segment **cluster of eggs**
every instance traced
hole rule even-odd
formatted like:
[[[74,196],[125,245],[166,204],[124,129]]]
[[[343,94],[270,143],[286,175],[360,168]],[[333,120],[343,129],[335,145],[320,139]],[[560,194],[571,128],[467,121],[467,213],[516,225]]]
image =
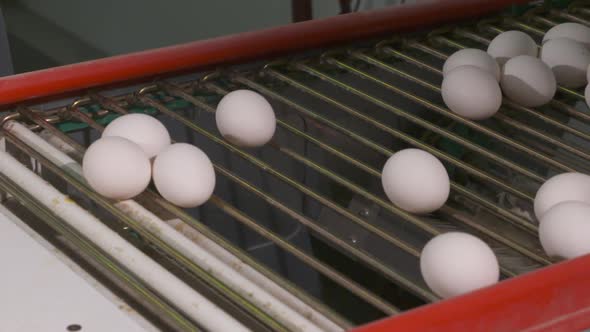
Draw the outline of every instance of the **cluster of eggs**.
[[[499,264],[494,253],[488,245],[480,239],[470,234],[461,232],[448,232],[437,236],[430,240],[423,249],[420,256],[420,268],[424,281],[435,293],[444,298],[455,296],[496,283],[500,276]],[[450,181],[449,176],[443,164],[434,155],[419,149],[404,149],[393,154],[387,161],[382,172],[382,184],[386,195],[392,203],[408,212],[419,214],[431,213],[441,208],[447,200],[450,192]]]
[[[209,199],[213,192],[216,180],[213,164],[205,153],[195,146],[184,143],[172,143],[171,137],[166,127],[154,117],[144,114],[134,113],[121,116],[112,121],[104,130],[100,139],[91,144],[83,158],[83,174],[88,184],[97,192],[106,197],[117,200],[131,199],[144,191],[152,179],[156,188],[163,198],[180,207],[189,208],[201,205]],[[257,147],[266,144],[274,135],[276,124],[275,114],[270,104],[260,95],[250,90],[236,90],[224,96],[217,106],[216,115],[216,123],[219,131],[224,138],[237,146],[246,147]]]
[[[568,88],[580,88],[586,85],[586,102],[590,104],[590,28],[576,23],[565,23],[552,27],[545,35],[540,49],[531,37],[520,31],[507,31],[499,34],[490,42],[487,52],[479,49],[463,49],[451,55],[444,64],[441,91],[444,102],[451,111],[467,119],[482,120],[490,118],[500,109],[504,96],[516,104],[526,107],[536,107],[544,105],[553,99],[558,85]],[[534,200],[534,208],[539,224],[539,239],[546,253],[550,256],[573,258],[590,253],[590,223],[587,219],[590,215],[590,176],[578,173],[566,173],[555,176],[541,186]],[[424,281],[435,293],[444,298],[460,295],[498,282],[500,275],[498,260],[489,245],[475,236],[460,232],[449,232],[434,237],[423,248],[420,258],[420,268]],[[406,149],[393,154],[387,161],[382,172],[382,183],[386,196],[397,206],[409,212],[421,214],[433,212],[442,207],[448,198],[450,189],[449,177],[443,164],[434,156],[426,151],[415,149]]]
[[[554,97],[558,85],[568,88],[580,88],[588,84],[590,57],[590,28],[577,23],[565,23],[554,26],[544,36],[540,50],[534,40],[524,32],[514,30],[501,33],[491,41],[486,52],[478,49],[463,49],[451,55],[444,64],[443,71],[444,78],[441,89],[443,100],[450,110],[463,117],[474,120],[483,120],[491,117],[500,109],[503,95],[513,102],[525,107],[538,107],[548,103]],[[590,88],[586,87],[587,100],[590,100]]]

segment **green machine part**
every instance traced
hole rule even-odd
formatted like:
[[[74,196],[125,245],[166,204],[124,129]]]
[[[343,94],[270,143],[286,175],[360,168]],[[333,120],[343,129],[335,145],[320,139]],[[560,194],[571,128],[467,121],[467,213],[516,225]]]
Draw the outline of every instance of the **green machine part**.
[[[84,129],[89,126],[85,123],[74,121],[65,121],[58,124],[57,127],[63,132],[70,132]],[[184,109],[190,106],[188,102],[181,100],[174,100],[163,103],[166,107],[172,110],[179,110]],[[128,110],[131,113],[142,113],[150,115],[154,115],[158,112],[154,108],[148,107],[143,108],[141,107],[134,107]],[[113,120],[119,116],[118,114],[111,113],[106,116],[100,118],[96,118],[96,122],[104,126],[108,125]],[[85,113],[91,115],[101,110],[100,106],[96,105],[92,105],[85,107],[80,107],[80,111]]]

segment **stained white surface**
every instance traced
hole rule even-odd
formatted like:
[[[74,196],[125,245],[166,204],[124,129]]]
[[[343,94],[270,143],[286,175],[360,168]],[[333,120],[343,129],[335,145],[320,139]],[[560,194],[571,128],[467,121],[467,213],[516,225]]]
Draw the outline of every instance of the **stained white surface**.
[[[0,313],[1,331],[21,332],[40,331],[66,331],[69,324],[78,324],[83,328],[79,331],[86,332],[123,331],[127,332],[146,331],[130,314],[136,315],[131,308],[123,304],[111,301],[75,272],[52,252],[43,246],[12,221],[4,207],[0,206],[0,261],[3,268],[0,277]]]

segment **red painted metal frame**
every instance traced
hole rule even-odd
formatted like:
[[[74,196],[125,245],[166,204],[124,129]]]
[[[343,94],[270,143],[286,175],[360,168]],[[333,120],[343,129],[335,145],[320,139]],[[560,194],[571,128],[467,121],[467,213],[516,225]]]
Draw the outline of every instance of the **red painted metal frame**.
[[[423,332],[434,331],[504,332],[515,331],[540,332],[559,331],[579,331],[590,327],[590,255],[573,260],[568,261],[501,282],[496,285],[465,295],[418,308],[395,317],[378,321],[356,329],[350,332],[375,332],[398,331],[408,332],[417,331]]]
[[[384,34],[415,29],[451,21],[474,17],[502,9],[511,4],[527,2],[522,0],[431,0],[412,5],[407,5],[369,12],[349,14],[316,21],[309,21],[261,31],[241,34],[87,62],[8,77],[0,78],[0,105],[6,107],[15,103],[28,102],[80,92],[86,89],[146,80],[192,70],[202,70],[216,66],[255,60]],[[419,308],[400,315],[358,328],[354,332],[415,331],[530,331],[576,331],[590,326],[590,255],[545,268],[535,272],[508,280],[491,287],[463,296]]]
[[[302,22],[270,29],[233,35],[153,50],[129,54],[12,76],[0,79],[0,106],[6,106],[27,100],[72,93],[83,89],[125,82],[130,82],[197,69],[201,70],[218,65],[250,61],[312,48],[316,48],[357,39],[371,37],[397,31],[410,30],[441,23],[478,16],[502,9],[511,4],[527,2],[523,0],[424,0],[416,4],[392,7],[380,10],[342,15],[319,20]]]

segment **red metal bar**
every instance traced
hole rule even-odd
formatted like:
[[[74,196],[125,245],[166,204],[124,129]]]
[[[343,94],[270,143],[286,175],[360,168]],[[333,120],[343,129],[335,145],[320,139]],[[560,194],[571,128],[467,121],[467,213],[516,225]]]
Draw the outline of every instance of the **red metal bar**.
[[[5,106],[27,100],[32,100],[49,96],[62,95],[94,87],[134,81],[196,69],[210,68],[217,65],[242,62],[284,54],[379,35],[396,31],[411,30],[435,24],[478,16],[502,9],[511,4],[527,2],[524,0],[425,0],[418,3],[391,7],[380,10],[347,14],[319,20],[303,22],[254,32],[245,33],[158,49],[129,54],[12,76],[0,79],[0,106]]]
[[[379,332],[400,331],[409,332],[418,331],[422,332],[435,331],[503,332],[516,331],[538,332],[561,331],[579,331],[590,328],[590,255],[558,264],[530,273],[504,281],[493,286],[462,296],[419,308],[392,318],[381,320],[356,329],[350,332]]]

